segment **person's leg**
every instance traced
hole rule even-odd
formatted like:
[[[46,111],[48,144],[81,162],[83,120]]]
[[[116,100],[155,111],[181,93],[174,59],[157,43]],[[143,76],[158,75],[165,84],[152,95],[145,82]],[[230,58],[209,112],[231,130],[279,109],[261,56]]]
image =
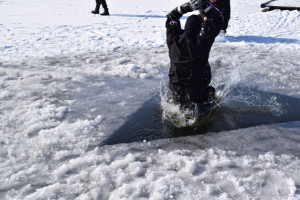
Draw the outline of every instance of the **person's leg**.
[[[99,14],[100,4],[100,0],[96,0],[96,5],[95,9],[90,12],[94,14]]]
[[[190,98],[191,101],[195,103],[208,103],[214,100],[215,98],[215,88],[211,86],[196,86],[198,87],[193,87],[188,91]]]
[[[216,105],[215,100],[215,88],[211,86],[206,86],[208,87],[201,87],[191,91],[191,101],[197,104],[197,113],[198,117],[200,117],[204,116],[209,112],[212,107]]]
[[[109,13],[107,5],[106,0],[100,0],[100,4],[101,3],[104,10],[103,14],[102,12],[101,15],[109,15]]]
[[[206,87],[204,86],[191,86],[193,87],[189,88],[188,92],[190,97],[190,100],[195,103],[201,103],[205,102],[206,98]]]
[[[189,96],[185,88],[185,87],[174,84],[169,84],[169,87],[171,91],[172,97],[174,104],[179,105],[181,109],[186,110],[186,109],[190,109],[191,110],[193,106]]]
[[[215,100],[215,88],[211,86],[208,86],[206,89],[206,99],[205,97],[206,101],[207,102],[211,102]]]

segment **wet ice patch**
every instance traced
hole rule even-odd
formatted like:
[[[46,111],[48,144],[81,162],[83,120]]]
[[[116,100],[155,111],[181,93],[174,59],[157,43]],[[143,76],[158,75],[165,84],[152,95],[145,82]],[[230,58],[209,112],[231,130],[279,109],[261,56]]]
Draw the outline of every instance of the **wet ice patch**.
[[[1,100],[0,131],[1,135],[0,142],[2,147],[0,151],[1,158],[1,175],[6,171],[6,175],[2,176],[0,197],[21,199],[33,191],[43,187],[47,187],[49,180],[65,179],[66,174],[75,173],[80,164],[70,168],[58,167],[59,163],[78,158],[83,153],[94,149],[114,130],[123,123],[126,117],[153,91],[159,88],[159,83],[156,79],[164,69],[165,59],[158,59],[165,54],[165,50],[159,49],[152,49],[144,52],[140,51],[121,52],[119,61],[114,60],[118,54],[95,53],[76,55],[67,55],[56,57],[46,57],[42,59],[33,59],[1,64],[0,74]],[[61,184],[56,183],[43,190],[37,191],[40,198],[56,198],[56,192],[61,191]],[[50,169],[55,171],[53,178],[49,178],[49,173],[47,173]],[[130,59],[134,57],[140,58],[134,61]],[[123,74],[123,69],[128,68],[127,72]],[[20,188],[19,192],[13,191]]]
[[[297,69],[299,67],[299,63],[295,62],[294,58],[298,57],[298,51],[290,51],[290,48],[294,48],[298,49],[299,45],[291,45],[289,48],[282,45],[275,44],[271,44],[267,47],[263,45],[259,45],[253,46],[245,44],[241,44],[215,43],[210,54],[210,64],[212,68],[212,85],[215,87],[226,86],[220,91],[220,95],[224,95],[223,93],[230,90],[231,87],[237,85],[244,85],[248,87],[256,87],[260,90],[298,97],[299,95],[295,88],[299,88],[298,79],[299,73]]]

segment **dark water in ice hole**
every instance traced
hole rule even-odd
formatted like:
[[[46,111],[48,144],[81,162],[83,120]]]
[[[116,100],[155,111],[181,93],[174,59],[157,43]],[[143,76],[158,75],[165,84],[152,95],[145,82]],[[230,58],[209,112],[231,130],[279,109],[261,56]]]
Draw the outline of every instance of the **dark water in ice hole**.
[[[156,94],[146,101],[136,112],[129,116],[125,124],[123,125],[110,136],[102,145],[109,145],[121,143],[127,143],[143,141],[192,135],[203,134],[210,132],[218,132],[238,129],[265,124],[270,124],[296,121],[300,121],[300,99],[279,94],[259,90],[254,88],[240,87],[236,87],[230,89],[226,96],[221,99],[219,107],[212,111],[212,113],[203,119],[198,120],[193,126],[181,127],[176,127],[169,122],[162,120],[162,110],[160,106],[160,95]]]
[[[108,138],[100,145],[109,145],[121,143],[127,143],[143,141],[192,135],[203,134],[210,132],[218,132],[243,128],[265,124],[300,121],[300,99],[280,94],[263,91],[254,88],[238,86],[230,88],[222,95],[219,106],[207,117],[197,122],[192,126],[178,128],[171,123],[162,119],[162,114],[161,101],[159,93],[161,80],[153,79],[143,80],[128,78],[115,78],[96,77],[89,78],[87,82],[78,84],[79,90],[69,97],[75,101],[71,106],[67,118],[71,121],[82,120],[86,119],[90,120],[99,115],[104,115],[105,119],[100,123],[107,129],[101,130],[109,134]],[[139,108],[129,116],[129,114],[138,104]],[[149,98],[151,91],[153,95]],[[125,102],[124,106],[121,102]],[[224,91],[224,88],[219,89]]]

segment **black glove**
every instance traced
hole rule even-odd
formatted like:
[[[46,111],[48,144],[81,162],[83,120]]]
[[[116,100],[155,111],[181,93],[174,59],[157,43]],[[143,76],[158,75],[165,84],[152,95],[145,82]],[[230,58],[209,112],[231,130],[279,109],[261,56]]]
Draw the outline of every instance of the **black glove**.
[[[180,20],[172,20],[171,18],[167,18],[165,26],[167,29],[178,28],[176,27],[181,27],[181,25]]]
[[[189,1],[188,3],[186,3],[182,5],[178,8],[182,14],[183,14],[194,11],[194,10],[191,5]]]
[[[219,10],[219,9],[214,6],[213,4],[208,1],[204,0],[198,0],[199,1],[205,1],[207,2],[200,5],[202,5],[200,9],[199,8],[200,13],[203,18],[206,17],[210,18],[211,19],[221,18],[222,22],[224,19],[224,18],[222,14]],[[197,1],[197,0],[193,0],[196,1]]]
[[[205,9],[206,7],[210,5],[211,4],[207,1],[209,0],[190,0],[188,3],[189,7],[194,11],[195,10]]]
[[[186,3],[180,6],[175,8],[168,14],[167,15],[168,18],[173,20],[177,20],[181,18],[183,14],[193,11],[189,3],[190,2]]]
[[[183,14],[177,10],[179,9],[178,8],[174,8],[171,12],[167,14],[167,18],[172,20],[175,21],[181,18]]]

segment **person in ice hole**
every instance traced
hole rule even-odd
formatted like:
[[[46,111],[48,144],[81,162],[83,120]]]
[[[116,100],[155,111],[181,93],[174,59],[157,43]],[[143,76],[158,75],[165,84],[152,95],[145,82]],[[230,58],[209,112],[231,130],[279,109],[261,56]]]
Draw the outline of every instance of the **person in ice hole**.
[[[223,21],[223,16],[221,12],[209,0],[192,0],[174,9],[167,15],[166,26],[167,43],[171,65],[169,71],[169,85],[174,103],[179,104],[181,109],[194,109],[197,103],[198,112],[202,112],[207,106],[213,102],[215,94],[215,87],[209,86],[212,77],[211,70],[208,60],[210,51],[216,36],[218,35],[221,29]],[[180,18],[185,14],[199,9],[200,15],[192,15],[187,18],[184,31],[181,27]]]
[[[106,0],[96,0],[96,5],[95,9],[90,12],[94,14],[99,14],[100,6],[101,4],[104,10],[104,12],[100,14],[103,15],[109,15],[109,13],[107,5]]]
[[[228,31],[227,30],[230,18],[231,8],[230,4],[230,0],[212,0],[209,2],[212,2],[214,6],[216,6],[222,14],[224,18],[223,22],[221,26],[221,30],[222,30],[224,34]]]

